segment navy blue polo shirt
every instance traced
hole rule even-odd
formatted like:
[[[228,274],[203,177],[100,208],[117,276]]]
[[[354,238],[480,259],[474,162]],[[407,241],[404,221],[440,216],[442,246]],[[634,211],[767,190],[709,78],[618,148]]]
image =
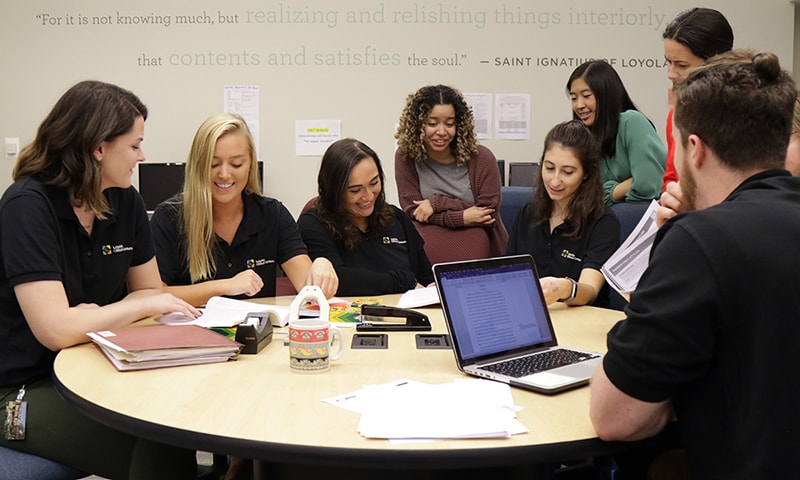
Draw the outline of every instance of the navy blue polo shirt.
[[[252,269],[263,279],[264,287],[253,297],[269,297],[275,295],[275,282],[277,267],[296,256],[308,253],[295,220],[283,204],[277,200],[259,195],[243,194],[244,215],[231,244],[217,236],[214,252],[216,270],[213,280],[230,278],[247,269]],[[185,236],[182,232],[182,221],[183,201],[182,194],[178,194],[157,207],[151,219],[151,226],[161,278],[167,286],[192,285],[188,264]],[[248,298],[242,294],[234,298]]]
[[[13,290],[16,285],[37,281],[53,280],[62,282],[70,306],[86,303],[104,305],[118,301],[127,294],[126,279],[129,268],[143,264],[153,258],[154,252],[145,207],[135,188],[111,188],[103,191],[112,210],[106,220],[96,220],[91,238],[80,224],[69,201],[67,191],[62,188],[44,186],[34,178],[24,178],[13,183],[0,200],[0,386],[15,386],[49,375],[56,352],[52,352],[36,340],[23,316]]]

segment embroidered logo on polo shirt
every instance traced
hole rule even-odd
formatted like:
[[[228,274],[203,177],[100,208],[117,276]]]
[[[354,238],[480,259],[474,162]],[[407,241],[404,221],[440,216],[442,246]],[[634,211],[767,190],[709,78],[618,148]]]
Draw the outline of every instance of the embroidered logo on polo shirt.
[[[114,245],[106,244],[101,247],[101,251],[102,255],[107,256],[112,254],[125,252],[134,250],[132,246]]]
[[[561,254],[562,258],[567,258],[565,259],[573,260],[578,262],[582,262],[581,258],[577,257],[573,253],[566,249],[563,249]]]
[[[246,268],[251,269],[256,267],[263,266],[268,264],[275,263],[274,259],[265,259],[261,258],[263,259],[247,259],[246,262]]]
[[[405,244],[408,243],[404,240],[400,240],[394,237],[391,237],[385,236],[383,237],[382,238],[382,243],[387,245],[392,244]]]

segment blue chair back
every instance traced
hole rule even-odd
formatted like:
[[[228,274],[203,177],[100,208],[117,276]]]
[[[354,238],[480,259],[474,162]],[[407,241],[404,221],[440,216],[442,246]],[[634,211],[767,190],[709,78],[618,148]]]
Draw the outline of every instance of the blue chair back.
[[[611,206],[611,210],[617,217],[620,223],[620,243],[624,242],[636,226],[649,206],[649,203],[617,203]],[[623,311],[628,302],[619,293],[611,288],[610,297],[610,303],[609,308]]]
[[[506,228],[510,232],[514,221],[518,212],[522,207],[533,199],[534,187],[516,186],[503,186],[501,190],[500,216]]]

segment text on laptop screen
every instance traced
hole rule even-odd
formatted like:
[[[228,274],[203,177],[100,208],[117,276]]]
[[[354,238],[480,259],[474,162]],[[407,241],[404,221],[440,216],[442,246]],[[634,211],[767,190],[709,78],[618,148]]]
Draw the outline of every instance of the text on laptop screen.
[[[454,329],[459,340],[456,345],[462,358],[468,359],[546,342],[553,340],[550,331],[544,305],[540,295],[538,281],[528,264],[513,264],[466,270],[441,272],[440,287],[445,298]]]

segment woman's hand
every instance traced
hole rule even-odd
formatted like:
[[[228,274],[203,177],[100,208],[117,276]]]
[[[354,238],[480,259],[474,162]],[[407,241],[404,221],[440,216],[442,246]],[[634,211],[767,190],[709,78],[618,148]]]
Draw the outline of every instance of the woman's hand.
[[[572,292],[572,284],[568,279],[564,278],[548,276],[540,278],[540,282],[544,295],[546,304],[549,305],[556,302],[560,299],[569,297]]]
[[[261,277],[252,269],[248,269],[238,273],[238,274],[233,277],[225,281],[225,290],[224,295],[238,295],[243,294],[251,297],[260,292],[263,287],[264,283]]]
[[[468,227],[477,226],[490,226],[497,220],[491,216],[495,211],[495,209],[477,206],[473,206],[463,210],[463,216],[464,226]]]
[[[615,202],[619,202],[623,201],[625,197],[631,189],[633,178],[631,177],[617,184],[614,188],[612,192],[612,200]]]
[[[327,258],[319,257],[313,261],[306,281],[306,285],[314,285],[320,287],[326,298],[330,298],[334,296],[338,289],[338,277],[332,264]]]
[[[143,307],[145,312],[144,316],[152,316],[170,313],[181,313],[192,318],[197,318],[202,314],[198,309],[181,299],[169,293],[159,293],[151,295],[133,297],[126,298],[123,302],[129,298],[133,301],[142,302],[145,306]]]
[[[412,217],[419,222],[423,223],[427,223],[430,217],[433,215],[434,211],[429,199],[425,199],[420,201],[416,201],[412,202],[418,207],[412,212]]]

